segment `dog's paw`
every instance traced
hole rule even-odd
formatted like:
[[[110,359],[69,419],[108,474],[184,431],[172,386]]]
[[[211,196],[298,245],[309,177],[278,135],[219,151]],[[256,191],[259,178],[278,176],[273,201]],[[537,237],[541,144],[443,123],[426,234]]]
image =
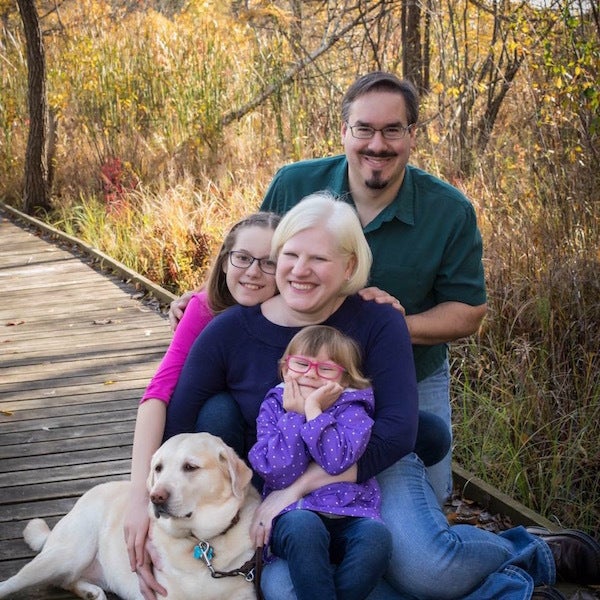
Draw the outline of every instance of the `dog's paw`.
[[[107,597],[104,591],[99,587],[85,580],[79,580],[72,585],[68,590],[83,600],[107,600]]]

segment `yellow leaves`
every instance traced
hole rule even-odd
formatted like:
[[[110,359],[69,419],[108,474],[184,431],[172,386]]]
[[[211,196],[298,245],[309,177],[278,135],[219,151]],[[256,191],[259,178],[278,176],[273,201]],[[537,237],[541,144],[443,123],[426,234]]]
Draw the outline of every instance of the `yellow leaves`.
[[[431,86],[431,89],[432,93],[436,94],[440,94],[444,91],[444,87],[443,83],[438,81]]]

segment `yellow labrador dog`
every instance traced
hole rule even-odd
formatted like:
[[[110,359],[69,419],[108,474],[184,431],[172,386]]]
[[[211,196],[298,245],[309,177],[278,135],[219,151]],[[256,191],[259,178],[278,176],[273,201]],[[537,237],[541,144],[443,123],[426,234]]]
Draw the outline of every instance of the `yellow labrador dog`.
[[[153,543],[159,557],[160,570],[155,575],[168,592],[168,600],[252,600],[256,598],[248,563],[255,553],[248,533],[252,516],[260,501],[258,494],[250,483],[252,471],[221,439],[206,433],[177,435],[165,442],[153,456],[148,482]],[[129,491],[129,482],[121,481],[98,485],[83,495],[68,514],[60,520],[52,531],[41,518],[30,521],[24,531],[25,540],[33,549],[42,551],[15,575],[0,584],[0,599],[33,585],[48,584],[59,586],[86,600],[106,600],[104,590],[115,593],[125,600],[142,600],[137,575],[130,570],[123,529],[123,522]]]

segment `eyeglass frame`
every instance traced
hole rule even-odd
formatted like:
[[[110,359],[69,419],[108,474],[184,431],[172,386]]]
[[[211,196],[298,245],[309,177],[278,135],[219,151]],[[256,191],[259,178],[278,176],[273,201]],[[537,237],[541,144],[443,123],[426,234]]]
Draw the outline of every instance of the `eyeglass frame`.
[[[371,126],[358,124],[352,125],[346,122],[347,127],[349,128],[352,136],[356,139],[372,139],[375,135],[376,132],[380,132],[385,140],[395,140],[404,139],[416,125],[414,123],[406,126],[400,125],[387,126],[383,128],[375,128]],[[370,135],[362,137],[357,136],[354,131],[356,128],[360,128],[371,131]],[[398,129],[401,134],[397,137],[389,137],[385,132],[391,129]]]
[[[244,251],[239,251],[233,250],[228,253],[229,261],[231,265],[237,268],[246,270],[250,268],[257,260],[259,268],[263,273],[270,275],[274,275],[276,272],[276,262],[268,258],[260,258],[254,257],[248,253]],[[233,259],[234,256],[239,256],[241,255],[251,259],[251,262],[247,265],[243,266],[235,263]],[[266,263],[271,263],[273,267],[272,271],[265,270],[264,265]]]
[[[336,379],[340,375],[348,371],[343,367],[333,362],[317,361],[313,361],[302,355],[288,355],[283,360],[289,370],[301,374],[306,374],[314,367],[317,375],[323,379],[332,380]],[[304,362],[308,363],[306,370],[299,370],[291,367],[289,363],[290,359],[300,359]],[[335,369],[337,373],[332,377],[324,375],[320,372],[320,366],[324,366]]]

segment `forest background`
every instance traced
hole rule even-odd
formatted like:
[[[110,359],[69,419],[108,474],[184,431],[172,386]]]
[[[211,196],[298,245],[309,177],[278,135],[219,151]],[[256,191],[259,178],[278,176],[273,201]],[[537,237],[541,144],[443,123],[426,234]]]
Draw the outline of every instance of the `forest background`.
[[[478,335],[451,345],[455,457],[465,468],[558,523],[600,535],[600,228],[600,21],[598,0],[549,0],[545,3],[498,0],[180,1],[41,0],[36,3],[45,51],[49,133],[45,150],[49,199],[36,216],[96,247],[176,293],[200,285],[224,233],[234,221],[256,209],[277,167],[294,160],[340,153],[340,103],[343,92],[356,76],[380,68],[412,79],[422,91],[421,116],[412,162],[458,186],[474,202],[483,236],[490,311]],[[0,199],[22,209],[29,126],[27,53],[23,25],[16,2],[0,0]]]

